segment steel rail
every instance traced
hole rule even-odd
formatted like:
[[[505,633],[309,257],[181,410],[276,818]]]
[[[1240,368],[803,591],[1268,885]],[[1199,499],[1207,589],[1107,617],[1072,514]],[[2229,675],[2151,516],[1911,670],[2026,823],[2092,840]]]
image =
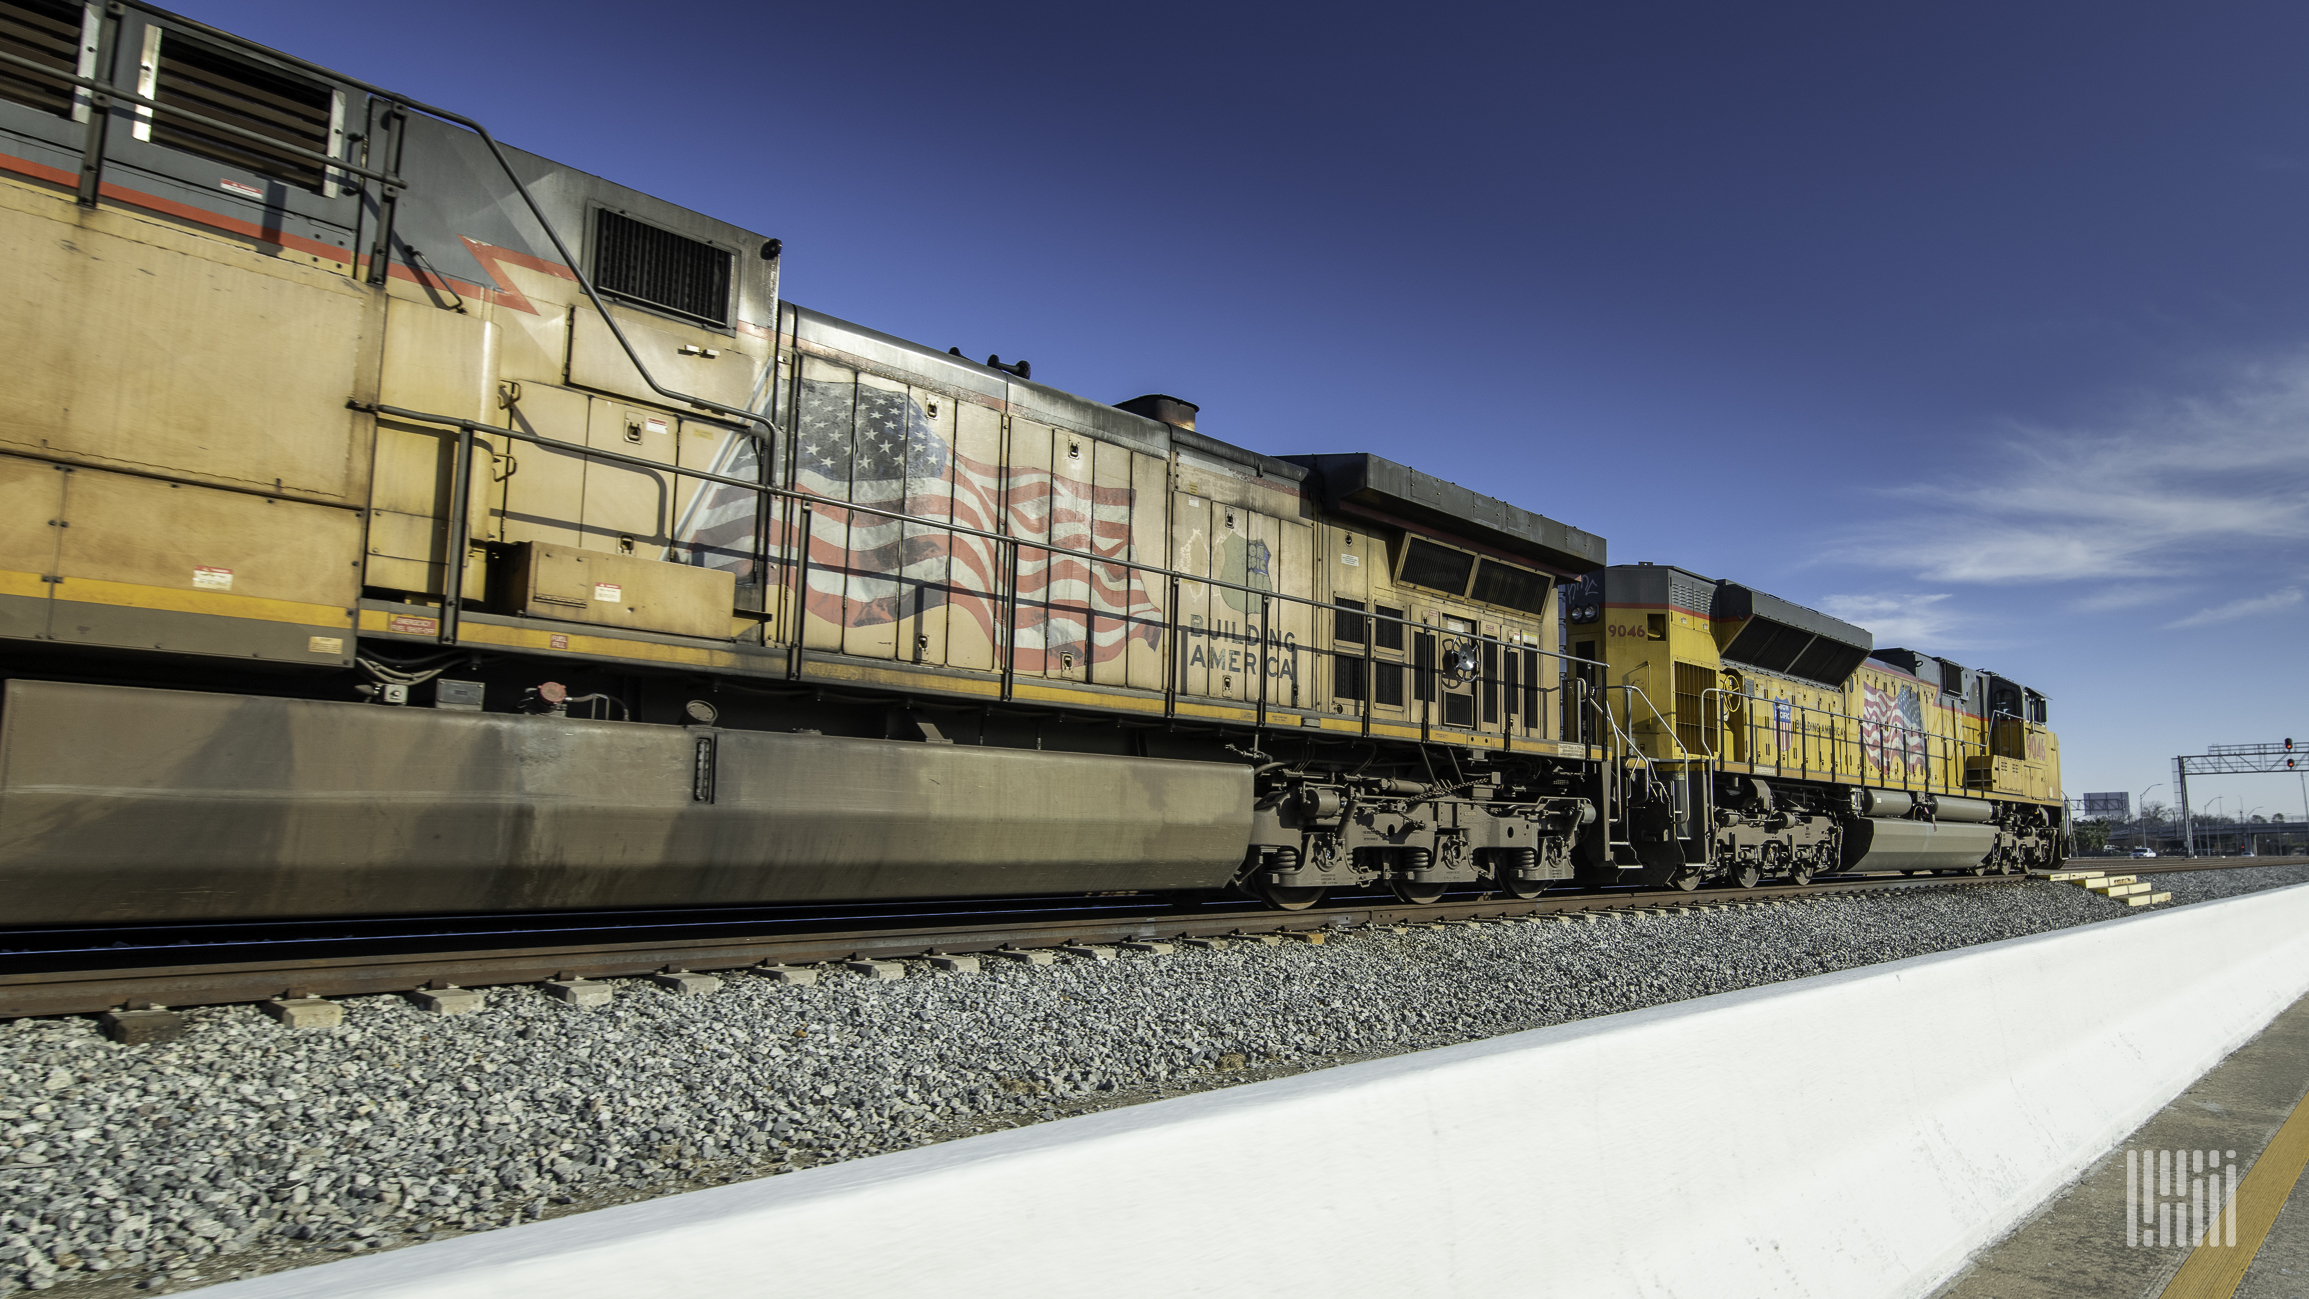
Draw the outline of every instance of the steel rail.
[[[2309,856],[2287,857],[2178,858],[2167,861],[2128,861],[2124,859],[2092,858],[2071,859],[2058,869],[2066,871],[2101,871],[2109,875],[2131,875],[2177,873],[2246,868],[2309,864]]]
[[[1312,935],[1395,924],[1501,920],[1581,912],[1633,912],[1881,892],[2024,883],[2027,875],[1866,878],[1741,889],[1586,892],[1534,899],[1471,898],[1427,904],[1364,900],[1295,912],[1230,910],[1204,915],[1182,912],[1116,917],[1011,920],[995,923],[600,944],[560,943],[461,951],[431,951],[129,968],[69,967],[0,974],[0,1017],[84,1014],[118,1009],[247,1003],[285,996],[352,996],[410,992],[427,987],[507,985],[571,978],[634,977],[675,970],[722,971],[863,959],[894,960],[927,955],[1177,939]]]

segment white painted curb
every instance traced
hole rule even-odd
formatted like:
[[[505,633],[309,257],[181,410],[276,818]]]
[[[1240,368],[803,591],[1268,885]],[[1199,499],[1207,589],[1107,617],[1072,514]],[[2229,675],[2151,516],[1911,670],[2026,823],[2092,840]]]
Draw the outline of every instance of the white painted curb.
[[[1404,1296],[1922,1296],[2309,989],[2309,884],[1052,1123],[214,1287],[214,1299],[721,1296],[1117,1295]]]

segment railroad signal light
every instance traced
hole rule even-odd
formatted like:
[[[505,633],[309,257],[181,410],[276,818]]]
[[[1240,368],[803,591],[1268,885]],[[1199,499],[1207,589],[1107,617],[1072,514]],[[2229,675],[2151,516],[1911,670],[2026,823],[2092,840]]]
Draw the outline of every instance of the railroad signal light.
[[[2289,753],[2293,752],[2294,748],[2294,740],[2288,736],[2283,742],[2285,751]]]

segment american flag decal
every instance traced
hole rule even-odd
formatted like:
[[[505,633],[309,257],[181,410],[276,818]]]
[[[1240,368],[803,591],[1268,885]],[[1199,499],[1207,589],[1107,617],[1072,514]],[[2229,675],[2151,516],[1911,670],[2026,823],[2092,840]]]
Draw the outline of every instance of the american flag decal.
[[[824,499],[899,512],[960,525],[1120,560],[1133,558],[1132,488],[1097,486],[1032,466],[991,466],[955,452],[909,393],[859,384],[804,379],[795,419],[795,483],[799,490]],[[966,615],[995,642],[1009,560],[1001,544],[936,526],[853,513],[828,504],[813,513],[806,605],[810,615],[848,628],[887,624],[945,606]],[[1061,665],[1061,654],[1072,653],[1078,663],[1113,659],[1135,638],[1159,648],[1165,617],[1137,571],[1020,544],[1013,635],[1017,667],[1033,671]],[[738,513],[727,503],[698,511],[702,528],[685,542],[711,556],[740,525]]]
[[[1861,725],[1861,741],[1869,762],[1889,769],[1904,753],[1906,766],[1911,773],[1923,775],[1926,762],[1926,742],[1920,699],[1913,687],[1901,686],[1896,692],[1863,682],[1864,710]]]
[[[694,566],[734,571],[739,587],[761,584],[762,576],[757,563],[756,540],[759,499],[754,491],[709,482],[693,495],[673,533],[676,540],[668,559]],[[760,478],[759,442],[748,435],[725,435],[708,472],[745,481]]]

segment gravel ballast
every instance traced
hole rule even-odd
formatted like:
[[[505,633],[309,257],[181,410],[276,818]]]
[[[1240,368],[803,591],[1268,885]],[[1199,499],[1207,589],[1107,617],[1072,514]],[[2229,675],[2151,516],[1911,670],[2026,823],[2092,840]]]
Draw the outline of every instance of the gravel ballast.
[[[1320,946],[1248,944],[1034,966],[990,961],[981,973],[938,975],[913,961],[900,981],[876,981],[831,968],[817,987],[732,974],[717,992],[679,997],[644,980],[620,980],[608,1005],[576,1008],[529,987],[491,989],[477,1014],[427,1015],[401,997],[348,998],[343,1027],[289,1030],[249,1006],[187,1010],[188,1032],[173,1043],[115,1046],[86,1018],[0,1023],[0,1294],[27,1287],[75,1296],[172,1290],[378,1248],[842,1160],[1107,1106],[1457,1042],[2144,912],[2065,884],[2036,883],[1906,894],[1825,896],[1783,906],[1558,925],[1485,925],[1345,933]],[[2309,881],[2309,864],[2146,876],[2177,905]]]

